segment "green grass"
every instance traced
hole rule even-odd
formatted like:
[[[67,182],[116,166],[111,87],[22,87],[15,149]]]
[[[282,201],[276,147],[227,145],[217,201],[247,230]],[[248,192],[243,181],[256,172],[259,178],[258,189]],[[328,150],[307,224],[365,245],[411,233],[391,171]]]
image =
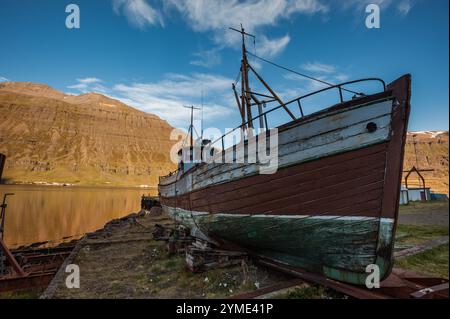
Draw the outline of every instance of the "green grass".
[[[21,290],[23,291],[8,292],[0,293],[0,299],[38,299],[40,295],[42,292],[42,290]]]
[[[311,285],[306,285],[299,287],[295,288],[284,293],[281,293],[273,297],[273,299],[347,299],[348,297],[336,291],[334,291],[323,286],[315,285],[309,286]]]
[[[396,244],[406,245],[415,245],[444,236],[449,236],[449,229],[448,225],[444,226],[427,226],[405,225],[398,225],[396,235]]]
[[[287,294],[286,299],[324,299],[326,296],[325,289],[324,287],[316,286],[310,286],[312,287],[298,288],[291,292]]]
[[[439,275],[440,277],[449,278],[449,244],[445,244],[413,256],[397,259],[394,266],[404,269],[415,271],[426,274],[435,275]]]
[[[449,201],[447,200],[432,200],[434,201],[421,202],[419,201],[415,202],[411,202],[410,201],[408,205],[400,205],[399,208],[399,213],[401,214],[422,213],[425,211],[429,211],[442,212],[444,213],[449,211]]]

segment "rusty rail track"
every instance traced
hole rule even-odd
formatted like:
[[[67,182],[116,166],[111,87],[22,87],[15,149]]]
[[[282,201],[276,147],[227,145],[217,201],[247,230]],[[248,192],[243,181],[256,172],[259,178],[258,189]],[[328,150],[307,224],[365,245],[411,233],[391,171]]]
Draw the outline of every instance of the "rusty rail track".
[[[405,270],[394,268],[390,276],[380,283],[380,288],[376,289],[369,289],[365,287],[352,285],[333,280],[320,275],[308,272],[302,269],[282,264],[270,260],[262,259],[256,259],[258,263],[281,272],[286,273],[312,284],[321,285],[353,298],[360,299],[449,299],[449,283],[447,279],[426,276]],[[265,289],[264,294],[272,291]],[[254,292],[255,297],[262,295]],[[280,288],[273,287],[272,292]]]
[[[14,291],[18,290],[34,288],[42,288],[47,286],[55,275],[60,267],[73,249],[74,245],[69,245],[52,248],[38,249],[40,248],[21,249],[10,251],[4,242],[0,239],[1,250],[6,256],[6,260],[9,272],[0,277],[0,292]]]

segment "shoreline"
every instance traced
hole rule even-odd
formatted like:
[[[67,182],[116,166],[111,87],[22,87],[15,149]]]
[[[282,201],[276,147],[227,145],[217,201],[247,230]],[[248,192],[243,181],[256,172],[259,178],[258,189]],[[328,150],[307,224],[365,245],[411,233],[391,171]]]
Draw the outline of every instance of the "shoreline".
[[[123,185],[125,186],[119,185],[115,186],[115,185],[81,184],[57,183],[54,184],[50,183],[38,183],[34,182],[32,183],[0,183],[0,187],[8,187],[27,186],[55,188],[69,188],[67,189],[74,188],[87,188],[110,189],[125,189],[148,190],[156,190],[158,186],[152,186],[148,185],[142,186],[129,186]]]

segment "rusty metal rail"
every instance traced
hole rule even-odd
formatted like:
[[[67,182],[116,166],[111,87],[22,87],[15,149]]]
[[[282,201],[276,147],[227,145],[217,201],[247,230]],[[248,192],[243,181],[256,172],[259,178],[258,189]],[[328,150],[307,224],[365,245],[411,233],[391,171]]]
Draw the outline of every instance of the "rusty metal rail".
[[[365,287],[352,285],[333,280],[321,275],[311,273],[302,269],[282,264],[270,260],[262,259],[258,259],[257,262],[271,268],[294,276],[310,283],[324,286],[331,289],[348,296],[359,299],[449,299],[449,284],[447,279],[426,276],[408,271],[394,268],[389,277],[380,283],[380,288],[370,290]]]
[[[0,238],[0,251],[6,256],[6,260],[1,262],[6,262],[7,269],[11,269],[7,273],[0,277],[0,292],[12,291],[24,289],[46,287],[58,270],[61,265],[68,256],[73,248],[73,246],[69,245],[61,247],[42,249],[22,249],[14,251],[10,251],[4,242]]]

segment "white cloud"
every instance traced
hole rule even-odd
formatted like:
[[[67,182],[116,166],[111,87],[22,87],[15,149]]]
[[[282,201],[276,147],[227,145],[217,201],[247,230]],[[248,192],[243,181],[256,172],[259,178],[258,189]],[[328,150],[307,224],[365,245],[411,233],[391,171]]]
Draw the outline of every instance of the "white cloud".
[[[87,78],[77,79],[78,82],[88,84],[101,82],[103,81],[99,79],[94,77],[89,77]]]
[[[346,74],[339,71],[337,66],[332,65],[319,62],[307,62],[300,67],[304,70],[307,71],[307,75],[311,76],[322,81],[332,84],[337,84],[342,83],[348,81],[350,77]],[[302,81],[307,82],[307,85],[302,87],[304,90],[310,92],[321,89],[327,86],[327,85],[318,81],[315,81],[299,75],[292,73],[286,73],[284,76],[285,79],[293,81]]]
[[[205,103],[204,110],[204,120],[212,120],[222,118],[231,114],[234,110],[225,105],[234,105],[231,92],[231,84],[233,80],[219,75],[199,73],[188,75],[171,73],[165,75],[164,79],[159,81],[143,83],[135,83],[127,84],[121,83],[108,87],[102,86],[102,91],[96,90],[98,83],[80,83],[67,87],[69,88],[84,93],[95,91],[119,100],[126,104],[148,113],[152,113],[168,121],[173,125],[182,127],[186,127],[189,120],[189,111],[183,108],[184,105],[193,105],[200,106],[203,94]]]
[[[163,15],[155,9],[145,0],[113,0],[113,9],[116,14],[124,14],[127,19],[129,23],[141,29],[144,29],[148,26],[158,25],[164,26]]]
[[[213,49],[209,50],[206,50],[197,52],[192,55],[196,58],[190,62],[190,64],[203,67],[210,68],[221,63],[221,57],[218,49]]]
[[[10,80],[5,77],[1,76],[0,77],[0,82],[9,82]]]
[[[215,119],[229,115],[232,111],[229,107],[223,106],[230,102],[232,80],[222,76],[196,73],[192,75],[168,74],[165,79],[157,82],[149,83],[118,84],[113,87],[113,92],[116,97],[128,104],[135,106],[143,111],[155,114],[175,125],[184,127],[189,120],[189,113],[182,108],[183,105],[200,105],[203,91],[205,99],[204,116],[205,120]]]
[[[407,16],[410,11],[412,7],[412,4],[410,0],[403,0],[397,5],[397,9],[402,16]]]
[[[315,73],[333,73],[336,71],[336,67],[332,65],[325,64],[316,62],[309,62],[307,63],[306,63],[301,66],[304,70]]]
[[[390,8],[395,5],[395,7],[400,14],[400,15],[405,16],[409,13],[413,6],[413,0],[395,0],[397,1],[391,0],[342,0],[335,3],[339,3],[339,6],[345,10],[352,10],[358,13],[364,12],[367,5],[371,4],[375,4],[379,6],[381,10],[384,10]],[[330,1],[330,4],[334,2],[335,1]]]
[[[78,83],[67,87],[70,89],[75,90],[76,90],[82,93],[88,93],[93,92],[105,94],[108,91],[106,87],[99,83],[103,82],[102,80],[94,77],[86,77],[88,78],[77,79]]]
[[[391,5],[392,1],[392,0],[342,0],[338,2],[341,7],[346,10],[353,10],[358,12],[365,11],[366,7],[370,4],[374,4],[379,6],[381,9],[385,9],[389,7]]]
[[[290,38],[288,34],[279,38],[271,39],[264,35],[263,30],[264,27],[276,25],[279,21],[289,19],[295,14],[301,13],[305,14],[324,13],[328,11],[328,7],[324,5],[318,0],[252,0],[248,1],[228,0],[218,0],[214,1],[206,0],[168,0],[165,4],[166,8],[174,10],[180,13],[184,18],[192,29],[197,32],[213,32],[213,39],[217,46],[239,48],[240,36],[227,28],[232,27],[239,27],[239,23],[243,23],[246,30],[248,32],[257,34],[257,52],[268,54],[268,56],[274,56],[282,52],[286,47],[289,42]]]
[[[181,16],[195,32],[212,32],[212,38],[217,48],[196,53],[197,57],[191,64],[204,67],[210,67],[220,63],[219,49],[225,47],[239,48],[240,36],[227,28],[232,27],[239,27],[239,23],[243,23],[246,31],[257,34],[257,52],[270,58],[283,52],[290,40],[289,34],[276,38],[268,38],[263,29],[269,26],[274,26],[284,20],[288,20],[297,14],[315,14],[328,12],[329,6],[322,3],[327,0],[250,0],[246,1],[234,0],[175,0],[157,1],[162,4],[162,9],[158,11],[155,4],[157,0],[153,0],[153,3],[148,0],[113,0],[113,8],[116,13],[125,15],[131,24],[143,29],[147,26],[163,25],[163,13],[167,15],[172,11]]]
[[[259,45],[257,47],[257,54],[269,58],[277,55],[282,52],[286,48],[290,41],[290,37],[289,35],[285,35],[285,36],[279,38],[273,39],[269,39],[265,36],[261,36],[261,40]]]
[[[327,7],[323,5],[317,0],[252,0],[248,1],[228,0],[218,0],[214,1],[206,0],[167,0],[168,5],[178,10],[186,19],[194,30],[202,32],[212,30],[226,29],[236,23],[231,21],[243,22],[247,31],[253,31],[257,28],[269,25],[275,25],[279,20],[288,18],[295,13],[305,13],[309,14],[327,11]]]

